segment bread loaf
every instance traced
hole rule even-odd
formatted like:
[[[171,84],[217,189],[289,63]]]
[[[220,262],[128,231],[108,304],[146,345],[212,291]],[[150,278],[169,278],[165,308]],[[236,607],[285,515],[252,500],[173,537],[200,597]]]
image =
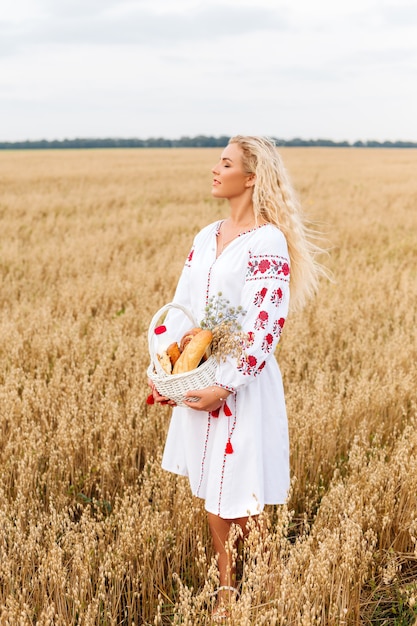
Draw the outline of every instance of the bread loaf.
[[[194,369],[198,366],[207,349],[210,345],[212,340],[212,332],[209,330],[200,330],[185,347],[179,358],[176,362],[172,373],[175,374],[185,373]]]
[[[183,336],[180,341],[179,347],[180,349],[181,354],[185,348],[195,335],[201,332],[202,329],[199,327],[194,327],[187,331]]]
[[[168,347],[166,351],[170,360],[172,367],[174,366],[179,357],[180,357],[181,353],[179,346],[177,342],[172,342]]]
[[[172,372],[172,365],[169,357],[165,350],[162,352],[157,354],[157,357],[161,366],[167,374],[171,374]]]

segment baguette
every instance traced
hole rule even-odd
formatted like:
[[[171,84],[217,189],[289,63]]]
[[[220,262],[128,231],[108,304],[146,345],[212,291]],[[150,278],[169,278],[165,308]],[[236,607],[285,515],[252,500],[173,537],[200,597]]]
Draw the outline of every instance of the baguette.
[[[196,368],[199,364],[207,349],[210,345],[212,340],[212,332],[209,330],[202,330],[196,334],[186,346],[174,366],[172,374],[178,374],[188,372]]]

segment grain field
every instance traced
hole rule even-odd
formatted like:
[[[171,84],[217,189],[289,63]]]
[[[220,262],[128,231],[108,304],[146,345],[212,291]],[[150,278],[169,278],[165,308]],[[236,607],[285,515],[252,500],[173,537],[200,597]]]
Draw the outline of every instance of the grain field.
[[[210,605],[217,575],[202,502],[192,497],[186,479],[163,472],[160,461],[169,419],[170,408],[146,405],[147,329],[153,313],[170,299],[194,234],[207,223],[224,215],[228,205],[210,198],[211,166],[217,161],[218,149],[13,151],[0,154],[0,626],[210,625]],[[330,254],[322,259],[332,273],[333,281],[322,280],[319,293],[303,312],[290,315],[277,354],[284,380],[290,428],[292,484],[287,506],[266,508],[262,527],[254,525],[244,551],[237,555],[241,594],[228,623],[238,626],[412,625],[417,619],[417,369],[417,150],[286,148],[281,151],[308,217],[323,234]]]

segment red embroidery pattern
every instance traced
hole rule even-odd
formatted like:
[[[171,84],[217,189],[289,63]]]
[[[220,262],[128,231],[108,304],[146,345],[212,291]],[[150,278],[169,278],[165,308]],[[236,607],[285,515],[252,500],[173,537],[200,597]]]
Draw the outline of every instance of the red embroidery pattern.
[[[219,494],[218,507],[218,514],[220,517],[221,509],[221,503],[223,491],[223,487],[225,470],[226,461],[228,456],[233,453],[233,448],[231,443],[231,439],[236,425],[237,419],[236,404],[236,400],[234,396],[234,415],[232,425],[230,429],[229,418],[233,415],[232,411],[228,408],[227,417],[228,415],[228,438],[226,443],[224,452],[223,456],[223,460],[221,473]]]
[[[286,258],[276,255],[254,255],[250,254],[246,275],[246,281],[264,278],[278,278],[287,282],[289,281],[290,267]]]
[[[271,298],[271,302],[277,306],[277,307],[281,304],[283,297],[283,293],[281,288],[278,288],[272,292]]]
[[[211,280],[211,276],[213,265],[211,265],[209,269],[207,280],[206,295],[206,305],[207,305],[209,300],[210,286]]]
[[[267,288],[263,287],[265,288],[263,288],[255,294],[254,303],[255,305],[259,307],[262,303],[267,293]]]
[[[267,312],[265,311],[260,311],[260,312],[255,322],[255,329],[257,330],[261,329],[265,329],[267,325],[269,317]]]
[[[208,443],[211,423],[211,415],[210,413],[208,414],[207,425],[206,436],[204,445],[204,449],[201,464],[201,468],[200,479],[196,494],[199,495],[199,490],[200,490],[203,479],[204,473],[204,469],[207,452]]]
[[[280,337],[282,333],[282,329],[283,329],[285,323],[285,319],[283,318],[274,321],[272,332],[276,337]]]
[[[193,257],[194,251],[194,246],[193,246],[190,251],[186,260],[185,265],[187,267],[191,267],[191,262]]]
[[[251,331],[250,330],[247,334],[247,346],[249,347],[254,344],[255,338],[255,334]]]
[[[216,380],[213,384],[216,386],[221,387],[226,390],[230,392],[231,394],[235,394],[236,392],[235,388],[232,387],[221,383],[217,381]]]
[[[264,339],[262,343],[262,350],[267,353],[269,353],[272,349],[273,339],[273,335],[269,333],[264,337]]]
[[[257,360],[255,356],[251,355],[244,355],[240,360],[238,364],[238,370],[245,375],[253,375],[256,370]]]

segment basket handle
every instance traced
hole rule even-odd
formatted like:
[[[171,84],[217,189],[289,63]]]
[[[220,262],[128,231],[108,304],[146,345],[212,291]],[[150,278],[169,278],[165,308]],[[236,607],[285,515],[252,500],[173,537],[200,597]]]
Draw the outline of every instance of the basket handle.
[[[178,309],[182,311],[190,320],[193,326],[197,326],[197,323],[192,314],[187,308],[180,304],[171,302],[162,307],[156,312],[151,321],[149,326],[148,333],[148,344],[151,360],[156,370],[160,374],[165,374],[165,372],[160,364],[153,347],[155,335],[154,330],[155,332],[156,325],[161,316],[167,311],[171,309]]]

